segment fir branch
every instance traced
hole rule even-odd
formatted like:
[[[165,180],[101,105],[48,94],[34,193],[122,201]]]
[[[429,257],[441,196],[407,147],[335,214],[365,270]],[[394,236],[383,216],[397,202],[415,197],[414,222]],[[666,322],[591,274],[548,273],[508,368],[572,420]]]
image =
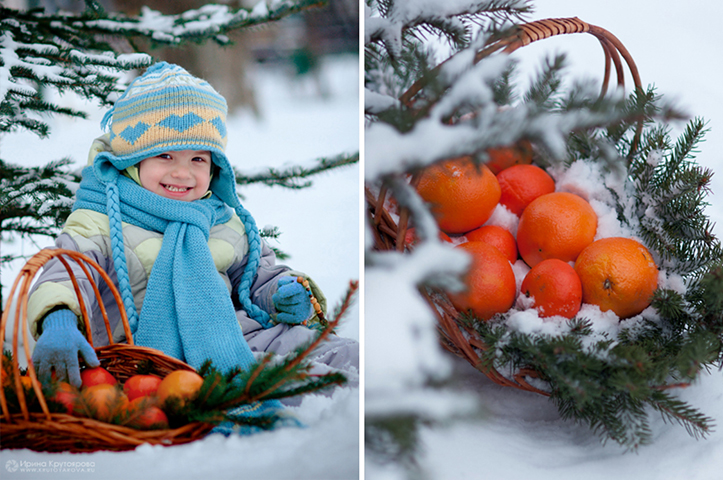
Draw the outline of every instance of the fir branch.
[[[73,162],[69,159],[64,159],[39,167],[20,167],[0,160],[0,233],[14,231],[21,234],[40,234],[48,236],[55,236],[69,213],[72,203],[73,193],[70,188],[78,184],[80,179],[76,174],[68,172],[66,167]]]
[[[661,413],[664,419],[670,421],[674,421],[683,426],[690,435],[696,438],[703,437],[711,433],[714,426],[714,422],[712,418],[706,416],[698,410],[692,407],[663,390],[657,390],[651,393],[651,404],[654,409]]]
[[[431,33],[443,35],[455,48],[464,48],[467,44],[470,23],[495,25],[507,21],[518,21],[533,9],[528,1],[492,0],[480,0],[463,5],[452,5],[440,11],[432,12],[426,9],[407,9],[404,3],[396,3],[391,0],[379,0],[371,3],[381,16],[370,18],[365,27],[365,45],[382,43],[390,56],[396,57],[401,53],[404,40],[410,36],[417,36],[420,30],[426,30]]]
[[[705,197],[713,173],[696,165],[689,160],[706,133],[705,122],[701,119],[693,119],[673,148],[668,140],[668,129],[655,129],[645,136],[641,151],[645,156],[633,159],[630,168],[630,173],[636,188],[636,216],[640,218],[640,235],[659,257],[659,265],[688,277],[698,276],[723,253],[720,244],[712,233],[712,223],[704,216]]]
[[[277,240],[281,237],[281,232],[278,227],[274,226],[266,226],[260,229],[259,228],[259,233],[262,238],[269,239]],[[273,250],[275,255],[278,260],[285,260],[290,258],[290,255],[284,252],[277,247],[269,244],[270,248]]]
[[[565,67],[565,59],[564,55],[558,55],[552,60],[546,59],[543,65],[542,71],[538,74],[526,93],[523,96],[524,102],[536,108],[548,110],[553,109],[558,106],[555,98],[559,91],[561,84],[561,72]]]
[[[336,168],[357,164],[359,160],[359,152],[350,155],[346,154],[341,154],[334,157],[328,157],[317,159],[316,164],[311,167],[295,166],[288,167],[282,170],[272,168],[268,168],[267,172],[253,175],[245,175],[236,171],[236,180],[238,185],[247,185],[255,183],[261,183],[270,186],[280,186],[292,189],[301,189],[309,187],[313,184],[310,180],[302,181],[320,173],[324,173]]]

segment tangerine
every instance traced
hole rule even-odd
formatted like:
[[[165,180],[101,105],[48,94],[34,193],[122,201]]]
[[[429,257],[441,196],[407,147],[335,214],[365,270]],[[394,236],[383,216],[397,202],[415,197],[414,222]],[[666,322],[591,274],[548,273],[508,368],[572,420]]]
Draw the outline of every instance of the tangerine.
[[[549,258],[556,258],[566,262],[574,262],[582,250],[593,242],[597,229],[597,215],[587,201],[575,194],[564,192],[553,192],[541,196],[531,202],[523,212],[518,225],[517,236],[517,244],[520,255],[529,266],[533,267],[542,261]]]
[[[88,416],[97,420],[109,423],[116,415],[126,407],[128,403],[128,399],[117,385],[103,384],[92,385],[81,390],[80,399],[81,405],[80,409]]]
[[[414,226],[407,229],[405,236],[405,245],[415,245],[418,241]],[[440,230],[438,236],[439,239],[449,243],[453,243],[453,240],[445,233]]]
[[[11,358],[6,355],[2,355],[1,359],[0,372],[0,388],[4,388],[6,386],[11,384],[13,376],[13,372],[12,367]]]
[[[464,278],[467,289],[463,292],[449,294],[450,300],[456,309],[463,311],[471,310],[479,319],[488,320],[496,314],[505,312],[511,308],[514,303],[516,295],[516,284],[514,272],[507,258],[496,248],[484,242],[473,241],[461,244],[455,247],[464,251],[472,256],[472,263]]]
[[[502,227],[494,225],[487,225],[478,228],[470,232],[465,235],[468,241],[479,241],[490,244],[495,247],[513,264],[518,258],[517,246],[514,236],[507,230]]]
[[[658,285],[658,269],[651,254],[646,247],[634,239],[619,237],[608,237],[594,242],[584,249],[575,263],[575,269],[581,279],[583,295],[583,302],[599,306],[602,311],[612,310],[617,316],[623,319],[637,315],[650,305],[652,297]]]
[[[20,378],[21,384],[23,388],[25,391],[29,391],[33,389],[32,381],[31,377],[27,376],[21,376]]]
[[[485,165],[476,165],[470,156],[466,156],[445,161],[426,168],[421,174],[417,190],[422,199],[431,205],[431,212],[435,217],[441,230],[447,233],[465,233],[482,225],[490,218],[500,199],[500,186],[495,176]]]
[[[542,195],[555,192],[555,183],[551,176],[543,169],[534,165],[515,165],[500,172],[497,176],[501,191],[500,203],[518,216],[522,214],[526,206],[534,200]]]
[[[541,317],[561,316],[571,319],[577,314],[580,309],[582,301],[582,288],[580,278],[571,265],[559,259],[548,259],[539,263],[528,272],[521,284],[521,294],[534,300],[533,306],[538,312]]]
[[[489,158],[486,164],[495,175],[506,169],[516,165],[529,164],[532,162],[533,152],[532,146],[529,140],[524,139],[519,141],[514,145],[509,147],[491,148],[487,150]]]
[[[195,372],[187,370],[176,370],[164,377],[158,387],[156,394],[158,398],[159,405],[163,405],[169,398],[173,397],[179,399],[181,406],[186,404],[194,399],[198,393],[203,383],[203,378]]]

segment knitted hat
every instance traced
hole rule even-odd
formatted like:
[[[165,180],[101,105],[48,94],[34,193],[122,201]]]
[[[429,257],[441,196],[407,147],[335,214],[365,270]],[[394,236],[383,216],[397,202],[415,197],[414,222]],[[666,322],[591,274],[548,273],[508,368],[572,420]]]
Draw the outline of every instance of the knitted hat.
[[[218,166],[220,174],[212,179],[211,190],[229,205],[235,208],[239,203],[236,191],[235,176],[224,152],[227,140],[226,122],[227,110],[226,100],[206,81],[193,76],[180,66],[159,62],[150,67],[143,75],[135,79],[104,117],[101,123],[103,129],[110,129],[110,145],[113,153],[104,153],[100,158],[106,160],[96,163],[96,172],[101,180],[113,179],[116,173],[107,169],[112,165],[119,172],[147,158],[169,151],[190,150],[207,150],[211,152],[214,164]]]
[[[260,262],[261,240],[253,217],[242,206],[236,192],[235,174],[224,152],[227,140],[226,122],[227,106],[225,99],[207,82],[193,76],[180,66],[159,62],[150,67],[144,74],[133,81],[102,120],[101,127],[110,130],[110,152],[104,151],[96,155],[93,167],[97,178],[106,185],[109,209],[109,217],[113,231],[119,232],[120,218],[120,209],[110,208],[118,202],[115,184],[120,172],[144,159],[169,151],[192,150],[207,150],[211,152],[213,163],[218,167],[211,180],[210,190],[225,203],[233,208],[244,224],[249,242],[248,262],[239,287],[239,299],[250,316],[265,325],[270,321],[268,315],[249,300],[249,293]],[[126,309],[130,310],[130,288],[123,285],[125,264],[124,248],[114,248],[114,258]],[[122,233],[116,233],[114,242],[123,245]]]

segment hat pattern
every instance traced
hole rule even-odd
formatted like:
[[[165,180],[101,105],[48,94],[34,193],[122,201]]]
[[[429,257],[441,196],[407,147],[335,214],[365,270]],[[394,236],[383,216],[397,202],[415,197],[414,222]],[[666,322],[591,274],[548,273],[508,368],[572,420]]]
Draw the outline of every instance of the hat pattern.
[[[170,150],[207,150],[223,155],[227,141],[226,120],[227,105],[225,99],[207,82],[191,75],[181,67],[162,62],[151,67],[144,75],[136,79],[118,100],[112,110],[107,113],[102,125],[105,129],[110,126],[110,144],[115,155],[127,166],[148,157]],[[134,162],[127,165],[125,159]]]

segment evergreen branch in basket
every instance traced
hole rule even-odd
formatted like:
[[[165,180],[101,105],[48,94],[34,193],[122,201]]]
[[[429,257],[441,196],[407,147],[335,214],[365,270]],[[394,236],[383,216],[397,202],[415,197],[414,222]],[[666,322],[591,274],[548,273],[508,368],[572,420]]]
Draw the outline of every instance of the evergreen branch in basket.
[[[476,323],[478,333],[488,348],[480,353],[482,365],[487,369],[509,364],[514,369],[529,369],[548,385],[548,392],[563,418],[586,424],[604,440],[611,439],[631,449],[651,442],[651,432],[646,405],[650,406],[668,419],[672,419],[683,425],[693,436],[704,436],[711,431],[712,419],[668,393],[669,388],[684,386],[698,373],[705,359],[715,358],[717,343],[706,334],[695,335],[681,345],[659,338],[659,332],[650,329],[647,341],[641,342],[646,334],[638,332],[634,342],[625,342],[622,334],[614,347],[614,339],[604,339],[584,348],[583,341],[590,334],[588,321],[576,319],[569,321],[570,333],[558,336],[545,335],[537,337],[511,332],[505,326],[491,322]],[[669,383],[672,376],[685,380],[685,383]]]

